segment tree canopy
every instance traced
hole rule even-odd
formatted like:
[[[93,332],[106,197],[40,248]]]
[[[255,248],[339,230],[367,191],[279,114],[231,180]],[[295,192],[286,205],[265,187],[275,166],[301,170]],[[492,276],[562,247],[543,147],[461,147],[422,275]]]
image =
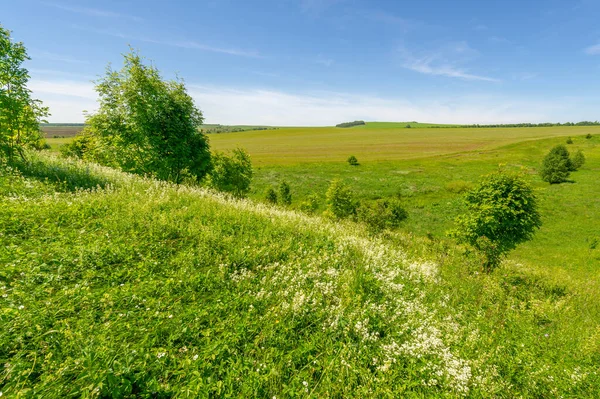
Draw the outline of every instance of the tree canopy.
[[[0,25],[0,157],[11,159],[18,153],[22,158],[26,157],[24,151],[28,146],[35,146],[39,144],[42,138],[39,126],[40,121],[48,115],[48,109],[42,106],[41,101],[31,98],[31,91],[26,87],[30,77],[27,69],[22,66],[23,62],[30,59],[22,42],[13,42],[10,36],[10,32]]]
[[[86,147],[90,150],[89,158],[101,163],[118,167],[129,172],[152,175],[159,179],[179,182],[189,176],[200,180],[210,169],[210,154],[208,140],[199,130],[203,122],[202,112],[195,106],[182,81],[165,81],[154,66],[144,64],[143,60],[134,50],[124,55],[124,67],[119,71],[115,71],[108,67],[105,76],[97,82],[96,87],[99,97],[99,110],[88,117],[83,134],[91,136],[96,142]]]

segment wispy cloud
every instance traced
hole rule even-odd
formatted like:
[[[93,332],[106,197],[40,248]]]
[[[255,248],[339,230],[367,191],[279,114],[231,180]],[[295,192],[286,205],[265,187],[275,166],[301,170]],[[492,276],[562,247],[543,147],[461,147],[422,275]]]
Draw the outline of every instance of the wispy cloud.
[[[320,14],[331,7],[339,3],[346,1],[347,0],[300,0],[300,8],[303,12],[315,15],[319,15]]]
[[[119,13],[112,11],[94,8],[82,7],[78,6],[66,5],[58,3],[48,2],[42,2],[42,4],[59,9],[66,11],[80,14],[94,17],[115,18],[126,19],[136,21],[138,22],[144,20],[137,16],[128,15]]]
[[[316,61],[315,62],[326,67],[328,67],[332,66],[335,62],[334,60],[330,58],[318,57]]]
[[[600,43],[588,47],[584,50],[586,54],[591,55],[600,55]]]
[[[194,49],[204,51],[245,57],[258,58],[263,58],[258,52],[234,48],[213,46],[191,40],[165,40],[133,35],[124,34],[117,31],[109,30],[95,29],[79,26],[74,26],[75,28],[98,34],[116,37],[128,40],[132,40],[155,44],[181,48]]]
[[[500,80],[495,78],[471,73],[461,65],[475,57],[478,53],[465,42],[457,42],[455,43],[449,43],[445,46],[436,50],[417,53],[411,52],[404,48],[398,49],[402,59],[402,66],[407,69],[423,74],[441,76],[476,81],[499,82]]]
[[[67,55],[59,54],[54,53],[46,51],[42,51],[32,50],[31,56],[33,59],[38,58],[66,63],[79,64],[87,64],[90,63],[86,60],[78,59]]]
[[[473,27],[473,29],[476,31],[483,31],[488,30],[488,27],[486,25],[482,24],[478,24]]]
[[[511,41],[503,37],[499,36],[490,36],[488,39],[488,41],[492,43],[507,44],[511,44]]]

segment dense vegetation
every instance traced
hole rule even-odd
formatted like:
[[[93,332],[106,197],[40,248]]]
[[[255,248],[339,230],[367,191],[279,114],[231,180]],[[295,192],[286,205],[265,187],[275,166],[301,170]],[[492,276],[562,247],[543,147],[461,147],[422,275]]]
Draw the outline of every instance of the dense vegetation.
[[[341,128],[345,128],[363,125],[367,124],[365,122],[361,120],[357,120],[357,121],[341,123],[336,125],[336,127]]]

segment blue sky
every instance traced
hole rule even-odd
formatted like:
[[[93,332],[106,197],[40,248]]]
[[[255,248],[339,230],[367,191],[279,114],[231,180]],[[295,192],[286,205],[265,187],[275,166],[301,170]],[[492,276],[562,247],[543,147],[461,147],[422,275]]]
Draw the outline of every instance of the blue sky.
[[[0,0],[0,24],[11,30],[14,40],[23,41],[33,59],[26,64],[31,73],[30,89],[51,108],[51,122],[83,122],[83,110],[93,111],[96,106],[92,80],[103,74],[108,63],[118,68],[129,44],[154,63],[166,78],[182,77],[209,124],[330,125],[349,120],[408,121],[459,123],[492,123],[597,120],[600,113],[600,26],[597,22],[600,6],[599,0],[502,0],[424,0],[420,1],[364,0],[171,0],[85,1],[63,0]]]

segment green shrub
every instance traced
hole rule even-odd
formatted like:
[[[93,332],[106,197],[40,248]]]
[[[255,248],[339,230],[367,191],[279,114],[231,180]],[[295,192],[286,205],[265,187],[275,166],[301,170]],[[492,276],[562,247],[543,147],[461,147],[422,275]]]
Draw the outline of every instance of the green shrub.
[[[381,200],[367,201],[363,202],[358,209],[357,214],[358,220],[366,224],[370,227],[379,231],[388,228],[395,228],[399,226],[401,222],[408,217],[408,213],[403,207],[400,201],[396,199],[379,199]]]
[[[95,149],[97,146],[97,140],[91,135],[86,133],[85,129],[81,134],[79,134],[72,139],[71,142],[67,143],[60,147],[60,152],[62,156],[75,158],[82,159],[86,158],[86,154],[90,154],[95,151]]]
[[[573,141],[571,137],[570,137],[566,140],[566,144],[573,144]]]
[[[265,197],[265,199],[268,203],[273,204],[277,204],[278,200],[277,192],[271,187],[267,190]]]
[[[540,173],[541,179],[551,184],[558,184],[567,181],[568,178],[573,167],[568,151],[564,145],[557,145],[547,154],[543,161]]]
[[[445,187],[447,191],[454,193],[463,193],[472,189],[473,187],[473,183],[462,180],[456,180],[448,183],[447,183]]]
[[[283,181],[279,186],[279,200],[281,204],[287,206],[291,205],[292,201],[292,199],[291,190],[289,185],[287,182]]]
[[[477,187],[472,190],[466,195],[465,200],[468,212],[456,218],[457,227],[450,235],[473,247],[483,255],[483,266],[485,270],[489,271],[496,267],[504,255],[521,243],[531,239],[536,229],[541,226],[541,220],[538,211],[537,202],[532,187],[523,180],[521,176],[512,173],[498,172],[484,177]]]
[[[352,166],[358,166],[359,164],[358,159],[353,155],[351,155],[347,160],[348,164]]]
[[[344,218],[356,215],[358,204],[353,193],[348,186],[344,184],[339,180],[333,180],[330,185],[326,194],[327,210],[327,214],[332,217],[339,218]]]
[[[211,170],[206,181],[208,186],[217,190],[230,193],[237,197],[245,197],[249,191],[253,173],[250,157],[243,149],[235,149],[230,157],[225,154],[217,152],[212,155],[211,160]]]
[[[586,134],[585,138],[587,139],[591,139],[592,137],[593,136],[589,133],[587,134]]]
[[[577,170],[582,167],[585,163],[585,157],[582,151],[578,150],[573,156],[571,160],[571,165],[572,163],[573,170]]]
[[[319,206],[319,198],[317,194],[313,193],[312,193],[303,201],[299,204],[299,209],[304,212],[309,213],[315,213]]]

